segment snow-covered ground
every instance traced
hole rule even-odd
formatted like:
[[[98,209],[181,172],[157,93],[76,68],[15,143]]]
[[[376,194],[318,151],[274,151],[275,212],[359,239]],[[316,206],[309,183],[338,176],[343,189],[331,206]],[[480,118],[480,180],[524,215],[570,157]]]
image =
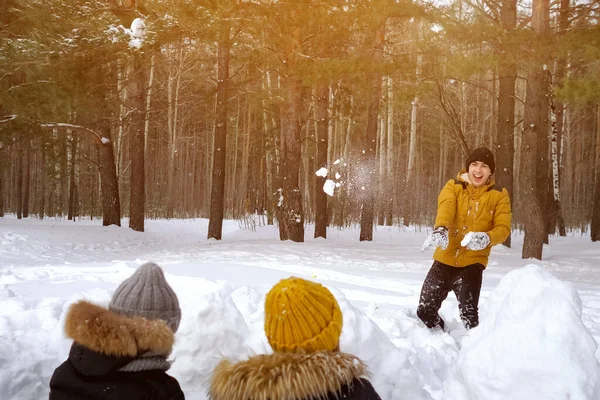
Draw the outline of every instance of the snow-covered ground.
[[[451,293],[441,309],[451,332],[428,331],[415,315],[421,285],[431,262],[432,251],[419,252],[427,233],[425,229],[377,227],[373,242],[358,242],[358,229],[329,229],[327,240],[313,238],[313,227],[307,227],[305,243],[279,242],[276,227],[260,227],[255,231],[241,230],[237,222],[225,221],[222,241],[206,240],[207,220],[146,220],[146,233],[137,233],[125,227],[102,227],[100,221],[18,220],[11,216],[0,219],[0,398],[5,399],[47,399],[49,379],[54,369],[66,358],[71,342],[63,334],[64,313],[74,301],[84,298],[106,306],[114,289],[142,263],[153,260],[164,268],[167,278],[179,297],[183,315],[173,355],[175,361],[170,373],[178,379],[188,399],[206,399],[205,386],[211,371],[221,357],[240,359],[270,350],[263,331],[263,295],[280,279],[293,275],[319,281],[331,289],[344,312],[344,327],[341,340],[341,350],[359,355],[370,367],[373,383],[383,399],[487,400],[500,399],[600,399],[600,353],[596,347],[600,340],[600,243],[592,243],[588,236],[553,237],[544,250],[545,261],[521,260],[522,235],[513,235],[513,248],[495,247],[484,275],[479,326],[468,333],[460,324],[455,296]]]

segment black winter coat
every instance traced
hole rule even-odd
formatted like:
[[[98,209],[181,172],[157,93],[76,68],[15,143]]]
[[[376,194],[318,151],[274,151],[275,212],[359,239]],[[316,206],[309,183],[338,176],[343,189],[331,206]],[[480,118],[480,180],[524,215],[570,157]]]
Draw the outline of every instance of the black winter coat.
[[[210,382],[209,397],[213,400],[358,400],[382,400],[366,377],[368,369],[361,360],[351,354],[336,352],[317,352],[309,354],[276,353],[268,355],[261,355],[236,363],[231,363],[226,360],[221,361],[215,370]]]
[[[184,400],[184,395],[176,379],[159,369],[135,372],[117,371],[132,361],[140,354],[149,351],[161,354],[170,354],[173,342],[173,333],[163,321],[149,321],[142,318],[127,318],[86,302],[80,302],[73,305],[67,314],[65,330],[68,335],[75,340],[67,360],[55,370],[50,382],[50,400]]]

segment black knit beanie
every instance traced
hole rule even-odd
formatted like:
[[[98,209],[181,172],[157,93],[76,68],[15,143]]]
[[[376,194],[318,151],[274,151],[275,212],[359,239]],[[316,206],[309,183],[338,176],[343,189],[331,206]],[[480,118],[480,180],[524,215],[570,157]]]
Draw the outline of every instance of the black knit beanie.
[[[468,173],[470,163],[477,161],[483,162],[488,165],[492,174],[494,174],[495,168],[494,154],[486,147],[481,147],[472,151],[468,157],[466,161],[466,169]]]

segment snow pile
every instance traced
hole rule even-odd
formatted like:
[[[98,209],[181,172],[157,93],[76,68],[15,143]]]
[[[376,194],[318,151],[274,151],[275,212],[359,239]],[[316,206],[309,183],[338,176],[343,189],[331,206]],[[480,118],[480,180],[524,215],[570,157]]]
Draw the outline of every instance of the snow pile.
[[[182,307],[182,322],[176,337],[176,343],[172,357],[175,361],[169,373],[178,379],[187,398],[201,399],[205,398],[208,381],[214,368],[222,358],[236,359],[250,351],[245,342],[251,341],[254,336],[245,320],[244,316],[237,307],[233,299],[234,292],[229,286],[210,294],[192,297],[179,303]],[[189,302],[193,302],[194,307],[187,307]]]
[[[187,303],[194,304],[197,309],[190,313],[185,313],[176,338],[177,342],[173,354],[175,361],[170,373],[177,377],[188,398],[205,399],[208,382],[216,364],[224,357],[234,361],[244,360],[255,355],[272,352],[264,333],[264,299],[269,287],[241,287],[236,289],[226,286],[207,296],[184,299],[182,306]],[[340,342],[340,350],[356,355],[368,364],[372,373],[372,382],[383,399],[403,399],[408,393],[411,400],[428,400],[432,397],[422,388],[426,385],[423,373],[414,366],[416,358],[414,349],[397,348],[370,318],[350,304],[340,292],[332,288],[344,316],[344,326]],[[428,377],[433,376],[433,372],[426,370]]]
[[[188,398],[206,399],[206,388],[214,367],[223,357],[235,361],[271,351],[263,329],[264,314],[263,305],[268,286],[263,285],[235,287],[197,278],[188,283],[191,290],[193,285],[197,290],[180,291],[178,295],[182,309],[182,321],[176,336],[176,344],[171,358],[174,362],[169,373],[177,378]],[[72,341],[64,336],[63,329],[65,316],[71,304],[82,298],[105,307],[110,299],[110,290],[96,289],[75,293],[66,302],[51,297],[30,306],[2,286],[0,302],[0,363],[5,367],[0,376],[0,392],[13,400],[47,398],[50,378],[55,368],[66,359]],[[344,315],[344,327],[341,339],[341,350],[357,355],[369,365],[374,385],[384,399],[403,399],[406,395],[415,400],[428,400],[432,398],[424,388],[428,382],[436,379],[431,369],[419,367],[417,352],[413,346],[396,347],[372,320],[348,302],[341,292],[333,289]],[[177,285],[178,277],[167,277]]]
[[[332,290],[335,294],[344,316],[344,325],[340,342],[340,350],[356,355],[368,365],[372,375],[370,380],[382,399],[400,399],[423,400],[431,399],[430,395],[424,388],[429,381],[436,380],[433,372],[428,367],[422,371],[418,368],[417,352],[412,345],[405,347],[394,345],[390,340],[370,318],[354,307],[338,292]]]
[[[22,297],[9,293],[7,297],[5,289],[0,288],[4,294],[0,296],[0,365],[2,369],[0,376],[0,391],[3,399],[19,400],[48,398],[49,380],[55,368],[66,359],[72,341],[64,338],[63,330],[65,313],[70,305],[79,299],[93,299],[97,304],[107,305],[110,298],[110,293],[103,289],[93,289],[86,293],[75,293],[66,302],[58,299],[49,297],[37,302],[30,304]]]
[[[456,368],[446,384],[444,398],[449,400],[480,399],[492,400],[567,399],[598,399],[600,394],[598,387],[600,371],[595,355],[597,345],[581,321],[582,305],[578,293],[572,286],[559,280],[540,266],[530,265],[506,274],[482,308],[480,326],[470,331],[470,335],[464,338],[462,348],[456,361]]]

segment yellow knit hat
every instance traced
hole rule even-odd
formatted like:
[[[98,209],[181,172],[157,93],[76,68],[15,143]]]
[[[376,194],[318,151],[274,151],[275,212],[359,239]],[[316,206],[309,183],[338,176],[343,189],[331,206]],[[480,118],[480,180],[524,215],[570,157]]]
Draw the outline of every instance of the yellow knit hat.
[[[267,294],[265,302],[265,332],[269,342],[275,352],[297,352],[298,350],[310,353],[318,351],[333,350],[338,346],[343,324],[343,316],[336,300],[329,290],[320,284],[294,277],[279,281]]]

